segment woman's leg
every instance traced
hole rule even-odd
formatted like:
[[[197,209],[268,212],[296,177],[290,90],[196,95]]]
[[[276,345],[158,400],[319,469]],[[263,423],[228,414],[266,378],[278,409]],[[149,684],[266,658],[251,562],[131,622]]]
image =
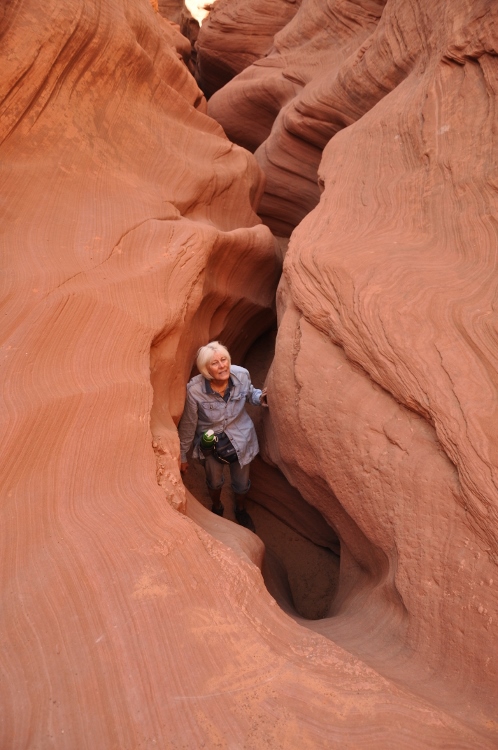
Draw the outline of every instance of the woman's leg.
[[[208,455],[204,462],[204,466],[206,474],[206,481],[209,495],[212,501],[212,511],[218,515],[223,515],[224,507],[221,502],[221,492],[224,481],[224,477],[223,472],[224,466],[211,455]]]
[[[251,486],[249,478],[250,464],[241,467],[238,461],[230,464],[231,484],[234,492],[235,506],[235,514],[237,522],[254,532],[255,530],[254,524],[245,507],[245,501],[246,495]]]
[[[231,485],[234,492],[240,499],[241,507],[244,507],[244,496],[249,490],[251,485],[249,477],[250,469],[250,464],[241,467],[239,462],[237,461],[230,464]]]

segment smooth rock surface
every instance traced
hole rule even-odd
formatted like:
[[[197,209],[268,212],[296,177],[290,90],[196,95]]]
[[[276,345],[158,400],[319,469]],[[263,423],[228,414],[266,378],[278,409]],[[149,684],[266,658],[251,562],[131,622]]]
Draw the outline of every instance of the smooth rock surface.
[[[236,75],[270,51],[272,47],[275,34],[286,25],[295,15],[302,0],[235,0],[216,0],[208,17],[202,25],[196,45],[197,53],[197,77],[199,84],[208,97],[227,83]]]
[[[349,81],[349,101],[365,106],[364,90],[370,85],[374,107],[336,134],[327,145],[319,172],[324,191],[319,204],[292,233],[279,294],[280,321],[269,391],[271,422],[266,443],[270,458],[280,465],[289,480],[331,523],[341,539],[341,587],[328,617],[313,627],[360,654],[384,673],[402,680],[496,732],[495,716],[498,697],[498,651],[496,637],[498,540],[497,409],[498,365],[496,345],[497,254],[496,131],[494,112],[498,87],[496,9],[485,2],[445,4],[389,2],[379,25],[357,60],[344,62],[341,76]],[[305,90],[309,109],[300,131],[310,139],[320,131],[322,114]],[[321,85],[322,110],[337,108],[336,81]],[[304,440],[297,446],[288,439],[289,432],[303,430]]]
[[[112,0],[90,3],[24,0],[1,8],[1,156],[3,168],[2,309],[2,434],[0,601],[0,747],[12,750],[146,748],[355,748],[492,748],[489,737],[388,680],[326,638],[298,624],[280,610],[265,589],[260,571],[262,544],[247,531],[209,513],[189,496],[180,480],[175,425],[182,410],[185,388],[197,345],[221,335],[238,358],[273,321],[273,296],[280,265],[273,239],[254,213],[264,182],[253,157],[228,141],[219,126],[204,114],[205,101],[183,62],[189,47],[145,0]],[[391,528],[375,528],[375,550],[362,555],[386,571]],[[304,310],[307,272],[293,294]],[[348,538],[348,567],[355,575],[355,541]],[[434,437],[421,418],[422,437],[433,447]],[[308,311],[312,350],[318,332]],[[374,601],[376,592],[366,585],[364,599]],[[466,576],[476,572],[464,558]],[[290,250],[289,269],[298,261]],[[376,516],[367,502],[365,517]],[[343,514],[354,513],[345,500]],[[282,360],[279,348],[274,378]],[[472,536],[469,554],[477,548]]]
[[[386,0],[304,0],[293,20],[275,37],[274,46],[270,53],[242,72],[209,101],[209,113],[221,123],[228,136],[235,142],[255,152],[267,178],[265,192],[258,211],[265,221],[278,235],[289,236],[292,230],[319,201],[317,171],[323,147],[334,134],[366,112],[382,94],[376,90],[376,70],[369,70],[363,81],[363,88],[360,92],[344,71],[364,71],[363,54],[368,56],[369,36],[376,28]]]
[[[180,25],[182,14],[185,10],[185,5],[184,0],[156,0],[158,8],[158,12],[164,17]]]

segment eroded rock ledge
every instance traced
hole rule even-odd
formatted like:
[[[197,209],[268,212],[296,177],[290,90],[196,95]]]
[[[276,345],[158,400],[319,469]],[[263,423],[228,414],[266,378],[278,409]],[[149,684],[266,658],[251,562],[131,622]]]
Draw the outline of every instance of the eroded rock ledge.
[[[211,98],[208,109],[232,138],[253,150],[268,179],[259,213],[273,230],[286,235],[300,221],[290,240],[279,295],[279,333],[269,392],[273,411],[267,453],[306,498],[327,517],[341,538],[344,587],[321,631],[357,648],[365,627],[387,642],[416,655],[430,671],[492,715],[497,696],[497,650],[493,633],[497,608],[498,512],[496,445],[497,362],[494,341],[496,286],[496,189],[490,170],[496,163],[495,109],[497,86],[496,10],[486,2],[447,3],[437,7],[428,2],[316,2],[309,0],[275,39],[274,49]],[[386,659],[381,641],[362,644],[378,664]],[[288,440],[290,430],[306,436],[298,447]]]
[[[270,322],[280,263],[273,236],[255,215],[264,182],[256,159],[230,141],[205,111],[205,100],[185,66],[189,45],[145,0],[110,0],[88,3],[25,0],[3,7],[0,32],[2,61],[0,143],[4,183],[2,334],[2,480],[0,581],[2,653],[0,745],[6,748],[269,748],[398,748],[401,736],[412,747],[494,747],[489,715],[478,713],[473,726],[401,688],[334,643],[284,615],[266,591],[260,572],[262,546],[250,533],[210,514],[184,491],[178,471],[175,425],[196,346],[221,334],[240,358]],[[323,163],[324,200],[291,240],[280,298],[280,328],[270,386],[273,416],[266,449],[300,491],[336,527],[345,545],[345,569],[334,619],[354,631],[361,616],[414,647],[449,680],[466,680],[475,696],[477,665],[488,697],[492,692],[494,646],[488,630],[495,605],[495,563],[485,555],[493,529],[491,396],[495,391],[488,310],[492,310],[494,234],[490,210],[495,196],[483,165],[491,158],[492,39],[484,12],[478,26],[451,23],[455,63],[413,72],[391,95],[408,109],[375,108],[333,140]],[[437,98],[440,90],[460,91],[474,113],[471,148],[454,100]],[[311,444],[298,456],[285,438],[286,425],[298,419]],[[373,142],[391,159],[389,178],[377,180],[379,161],[359,156]],[[341,170],[344,189],[329,176],[351,151],[359,154]],[[162,456],[158,486],[152,440]],[[369,191],[358,188],[367,167]],[[328,240],[330,217],[334,217],[334,244]]]

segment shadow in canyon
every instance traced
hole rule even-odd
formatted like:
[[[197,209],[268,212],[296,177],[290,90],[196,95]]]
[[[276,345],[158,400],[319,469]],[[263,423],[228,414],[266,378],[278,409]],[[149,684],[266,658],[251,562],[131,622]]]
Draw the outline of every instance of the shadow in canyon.
[[[309,620],[316,620],[327,616],[337,592],[340,564],[340,545],[337,535],[318,511],[307,503],[276,466],[269,466],[259,455],[251,464],[251,488],[248,494],[247,508],[254,521],[257,534],[266,546],[262,573],[269,592],[288,615]],[[273,357],[276,330],[270,330],[256,341],[242,361],[243,366],[248,367],[254,386],[262,388]],[[210,510],[211,503],[206,490],[204,469],[199,462],[189,458],[189,469],[184,478],[185,486],[203,506]],[[225,509],[224,518],[235,522],[233,497],[227,468],[222,496]],[[261,422],[263,415],[261,408],[248,405],[247,409],[261,437]]]
[[[257,534],[265,545],[262,573],[267,588],[282,610],[300,624],[324,636],[360,659],[388,679],[458,718],[474,730],[480,729],[463,697],[459,699],[454,690],[424,665],[413,650],[406,646],[404,634],[409,624],[409,615],[395,585],[395,561],[390,560],[357,529],[356,549],[347,549],[338,534],[316,508],[309,504],[278,468],[266,462],[258,455],[251,466],[251,488],[248,494],[247,507],[255,523]],[[274,355],[276,332],[273,328],[257,339],[244,356],[232,360],[248,368],[254,386],[262,388]],[[184,478],[185,487],[210,511],[211,504],[206,490],[204,470],[198,461],[190,461],[189,471]],[[331,505],[331,515],[338,518],[338,530],[346,524],[350,536],[356,526],[327,486],[317,488],[317,492],[326,493]],[[235,522],[233,496],[227,471],[222,497],[225,508],[224,518]],[[264,411],[249,404],[247,408],[255,424],[261,444],[268,438],[263,429]]]

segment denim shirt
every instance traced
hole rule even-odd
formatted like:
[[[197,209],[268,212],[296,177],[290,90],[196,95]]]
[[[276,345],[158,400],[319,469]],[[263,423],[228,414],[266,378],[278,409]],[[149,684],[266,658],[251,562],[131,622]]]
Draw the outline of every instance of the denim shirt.
[[[252,386],[249,373],[246,369],[239,366],[232,365],[229,372],[234,385],[226,402],[218,393],[207,391],[205,377],[201,374],[191,379],[187,386],[187,396],[183,414],[178,427],[181,451],[181,462],[186,462],[187,453],[194,439],[194,457],[203,459],[199,447],[200,437],[205,430],[213,429],[215,433],[225,432],[235,448],[241,466],[250,463],[260,450],[253,422],[245,410],[246,401],[255,405],[260,405],[261,391]]]

